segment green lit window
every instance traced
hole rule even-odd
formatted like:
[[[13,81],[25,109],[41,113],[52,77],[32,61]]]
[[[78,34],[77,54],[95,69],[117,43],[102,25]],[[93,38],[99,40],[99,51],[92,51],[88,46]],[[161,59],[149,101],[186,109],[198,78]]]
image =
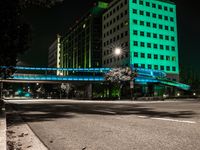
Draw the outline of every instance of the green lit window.
[[[138,46],[138,41],[134,41],[134,46]]]
[[[157,34],[154,33],[153,36],[153,38],[157,38]]]
[[[141,68],[145,68],[145,64],[141,64]]]
[[[153,46],[156,50],[158,48],[157,44],[153,44]]]
[[[147,37],[151,37],[151,33],[149,32],[147,32]]]
[[[175,51],[175,47],[173,45],[171,48],[172,51]]]
[[[144,25],[144,21],[140,21],[140,25]]]
[[[141,58],[145,58],[145,53],[141,53]]]
[[[138,35],[138,31],[136,30],[134,30],[133,33],[134,35]]]
[[[170,17],[170,21],[173,22],[174,22],[174,18],[172,17]]]
[[[145,45],[144,41],[143,43],[142,41],[140,44],[141,47],[144,47]]]
[[[144,15],[144,11],[140,10],[139,13],[140,15]]]
[[[133,9],[133,13],[136,14],[137,14],[137,10],[135,9]]]
[[[169,71],[170,71],[170,66],[166,66],[166,70]]]
[[[146,22],[146,26],[149,27],[150,27],[150,22]]]
[[[132,0],[132,3],[137,3],[137,0]]]
[[[158,55],[156,54],[154,54],[154,59],[158,59]]]
[[[164,66],[160,66],[160,70],[164,70]]]
[[[150,3],[148,2],[146,2],[146,6],[150,6]]]
[[[146,12],[146,16],[150,17],[148,16],[150,16],[150,12]]]
[[[140,5],[143,5],[143,1],[141,0],[139,2]]]
[[[168,16],[164,16],[164,20],[168,21],[166,20],[168,20]]]
[[[153,28],[157,28],[157,24],[155,23],[153,23]]]
[[[138,52],[134,52],[134,57],[138,57]]]
[[[174,55],[172,58],[172,61],[176,61],[176,57]]]
[[[161,19],[162,19],[162,15],[158,15],[158,18]]]
[[[161,34],[159,34],[159,39],[163,39],[163,35]]]
[[[142,31],[140,31],[140,36],[144,36],[144,32]]]
[[[162,45],[160,45],[160,49],[163,50],[164,48],[164,46]]]
[[[167,44],[166,49],[167,50],[169,50],[169,46]]]
[[[147,47],[150,48],[151,48],[151,43],[147,43]]]
[[[147,58],[151,59],[151,54],[148,53],[147,56]]]
[[[138,66],[138,64],[136,63],[134,63],[134,67],[137,68]]]
[[[148,69],[152,69],[152,65],[148,64]]]
[[[133,21],[134,24],[137,24],[138,21],[135,19]]]

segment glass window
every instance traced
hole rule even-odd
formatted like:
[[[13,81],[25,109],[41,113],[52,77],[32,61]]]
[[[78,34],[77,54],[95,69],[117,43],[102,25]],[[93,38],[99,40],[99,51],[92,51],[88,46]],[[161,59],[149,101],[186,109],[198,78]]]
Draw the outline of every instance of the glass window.
[[[152,15],[153,18],[156,18],[156,14],[154,12]]]
[[[141,10],[139,11],[140,15],[144,15],[144,11]]]
[[[141,58],[145,58],[145,53],[141,53]]]
[[[154,3],[152,3],[152,8],[156,8],[156,4]]]
[[[146,26],[150,27],[150,22],[146,22]]]
[[[176,71],[176,67],[172,67],[172,71]]]
[[[164,70],[164,66],[160,66],[160,70]]]
[[[140,25],[144,25],[144,21],[140,21]]]
[[[164,55],[160,55],[160,60],[164,60]]]
[[[146,2],[146,6],[150,6],[150,3],[148,2]]]
[[[141,47],[144,47],[145,45],[144,41],[143,43],[142,41],[140,44]]]
[[[135,9],[133,9],[133,13],[136,14],[137,14],[137,10]]]
[[[137,0],[132,0],[133,3],[137,3]]]
[[[148,64],[148,69],[152,69],[152,65]]]
[[[147,43],[147,47],[150,48],[151,48],[151,43]]]
[[[150,60],[151,58],[151,54],[147,54],[147,56]]]
[[[142,31],[140,31],[140,36],[144,36],[144,32]]]
[[[140,0],[139,3],[141,5],[143,5],[143,0]]]
[[[158,65],[154,65],[154,69],[157,70],[158,70]]]
[[[158,55],[156,54],[154,54],[154,59],[158,59]]]
[[[160,5],[158,5],[158,9],[162,9],[162,6]]]
[[[141,64],[141,68],[145,68],[145,64]]]
[[[134,19],[133,22],[135,24],[137,24],[138,21]]]
[[[134,46],[138,46],[138,41],[134,41]]]
[[[150,12],[146,12],[146,16],[150,16]]]
[[[138,57],[138,52],[134,52],[134,57]]]
[[[134,35],[138,35],[138,31],[136,30],[134,30],[133,33]]]
[[[166,66],[166,70],[169,71],[170,71],[170,66]]]

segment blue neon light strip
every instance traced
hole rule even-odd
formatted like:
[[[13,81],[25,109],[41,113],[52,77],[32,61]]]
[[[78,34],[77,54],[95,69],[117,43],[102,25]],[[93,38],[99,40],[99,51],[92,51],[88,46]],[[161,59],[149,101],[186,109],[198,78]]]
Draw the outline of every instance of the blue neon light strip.
[[[48,68],[32,67],[25,67],[18,66],[14,67],[15,69],[20,70],[26,70],[41,71],[70,71],[85,72],[107,72],[111,70],[111,68]]]

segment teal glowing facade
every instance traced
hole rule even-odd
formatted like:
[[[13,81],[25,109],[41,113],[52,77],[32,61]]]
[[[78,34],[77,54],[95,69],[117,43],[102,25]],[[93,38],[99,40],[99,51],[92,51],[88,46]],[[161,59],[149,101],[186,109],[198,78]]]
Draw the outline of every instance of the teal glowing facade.
[[[145,68],[165,71],[166,73],[178,76],[179,72],[178,53],[177,31],[176,16],[176,8],[175,4],[166,1],[152,0],[129,0],[129,11],[130,45],[130,63],[140,67]]]
[[[114,0],[110,5],[108,9],[103,16],[104,20],[103,21],[103,52],[102,57],[103,67],[115,67],[117,63],[122,66],[133,65],[136,67],[150,69],[160,70],[166,72],[169,78],[176,80],[179,80],[179,67],[178,48],[178,44],[176,14],[176,5],[168,0]],[[116,59],[112,54],[114,50],[109,50],[110,45],[118,45],[115,43],[120,43],[124,53]],[[127,34],[122,34],[128,32],[128,36],[126,37]],[[128,28],[126,25],[128,21]],[[123,47],[124,44],[127,47]]]

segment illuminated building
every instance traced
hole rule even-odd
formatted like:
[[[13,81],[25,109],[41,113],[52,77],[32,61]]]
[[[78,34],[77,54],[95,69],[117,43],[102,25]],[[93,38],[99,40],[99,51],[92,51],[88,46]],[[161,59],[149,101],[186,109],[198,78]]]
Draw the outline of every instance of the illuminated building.
[[[61,67],[68,68],[86,68],[97,67],[101,67],[101,58],[102,48],[101,44],[102,40],[101,34],[102,36],[102,31],[101,27],[102,23],[102,14],[106,7],[107,9],[107,3],[102,2],[98,2],[95,6],[88,11],[85,15],[83,15],[81,19],[76,21],[76,22],[69,30],[61,39],[61,49],[60,53]]]
[[[129,66],[132,64],[136,67],[159,70],[166,72],[168,77],[174,80],[178,80],[179,78],[178,48],[177,28],[176,15],[176,5],[168,0],[115,0],[110,3],[108,8],[103,15],[102,32],[102,63],[103,67],[115,67],[119,65],[122,66]],[[120,56],[115,56],[114,53],[115,48],[121,48],[122,52]]]

